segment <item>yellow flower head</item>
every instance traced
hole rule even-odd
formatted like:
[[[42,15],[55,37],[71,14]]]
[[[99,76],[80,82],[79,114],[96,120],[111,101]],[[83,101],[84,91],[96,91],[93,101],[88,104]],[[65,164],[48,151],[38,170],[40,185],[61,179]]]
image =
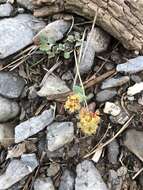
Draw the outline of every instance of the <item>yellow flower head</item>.
[[[66,101],[64,106],[66,110],[68,110],[72,113],[76,111],[80,110],[80,96],[78,94],[75,94],[68,96],[67,101]]]
[[[91,112],[87,110],[84,108],[80,110],[79,116],[80,122],[79,120],[78,126],[82,131],[84,133],[88,135],[90,135],[95,134],[98,127],[98,125],[100,122],[100,118],[98,114],[96,113]]]

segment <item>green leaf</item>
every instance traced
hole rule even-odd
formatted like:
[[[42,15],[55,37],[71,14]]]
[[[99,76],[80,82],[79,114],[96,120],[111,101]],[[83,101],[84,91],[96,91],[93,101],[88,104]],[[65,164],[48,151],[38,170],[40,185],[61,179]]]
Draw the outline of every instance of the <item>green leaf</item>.
[[[81,87],[77,85],[76,84],[73,88],[73,92],[76,94],[83,94],[83,91]]]
[[[73,87],[73,91],[74,93],[79,95],[80,97],[80,102],[82,102],[86,100],[87,98],[84,94],[83,90],[81,86],[76,85]]]
[[[69,59],[70,57],[70,52],[64,52],[64,57],[65,59]]]

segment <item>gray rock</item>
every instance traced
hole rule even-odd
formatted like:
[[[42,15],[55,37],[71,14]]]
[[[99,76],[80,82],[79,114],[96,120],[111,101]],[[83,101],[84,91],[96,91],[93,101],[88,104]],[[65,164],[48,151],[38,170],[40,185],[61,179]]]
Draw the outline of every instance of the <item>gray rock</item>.
[[[110,116],[110,121],[111,119],[112,123],[121,124],[121,125],[125,124],[128,120],[129,119],[129,115],[123,110],[121,110],[120,114],[116,116]]]
[[[37,92],[38,95],[42,97],[54,97],[52,96],[57,95],[55,96],[66,93],[70,91],[70,90],[66,85],[64,81],[63,81],[59,78],[55,76],[50,75],[50,77],[49,75],[43,83],[43,85],[40,90],[40,91]]]
[[[37,178],[34,183],[34,190],[55,190],[53,183],[51,179],[52,178]]]
[[[0,0],[0,5],[2,3],[6,3],[8,1],[6,0]]]
[[[108,146],[108,159],[111,164],[117,164],[118,160],[119,150],[119,145],[116,139],[115,140],[111,142]]]
[[[32,2],[32,0],[17,0],[17,3],[24,7],[25,8],[32,11],[34,8]]]
[[[44,28],[35,36],[33,40],[35,44],[39,45],[38,44],[40,43],[41,39],[42,36],[45,40],[49,41],[52,41],[53,43],[60,40],[64,37],[64,35],[69,29],[71,25],[71,23],[63,20],[61,19],[62,20],[57,20],[49,24]]]
[[[116,69],[118,73],[119,72],[123,72],[128,73],[132,74],[130,73],[135,73],[139,72],[143,70],[143,56],[138,56],[138,57],[128,60],[126,63],[117,65]]]
[[[138,100],[138,104],[139,104],[143,106],[143,93],[142,93],[140,98]]]
[[[21,94],[25,85],[25,82],[23,78],[19,76],[14,73],[8,72],[0,72],[0,95],[1,95],[8,98],[16,98],[20,97]]]
[[[36,159],[36,154],[34,153],[30,154],[23,154],[21,157],[21,161],[23,162],[31,168],[35,169],[34,168],[38,165],[37,157]]]
[[[0,124],[0,144],[6,148],[13,143],[14,143],[14,128],[12,124],[10,123],[6,123],[4,124]]]
[[[107,188],[99,172],[95,167],[93,163],[90,161],[86,160],[82,162],[83,163],[78,164],[76,169],[77,175],[75,183],[75,190],[107,190]]]
[[[0,96],[0,122],[5,122],[16,117],[19,113],[20,109],[18,103],[4,98]]]
[[[112,78],[105,80],[102,84],[101,89],[105,89],[115,87],[121,86],[126,83],[129,82],[130,78],[128,76],[124,76],[122,77],[116,78]]]
[[[13,54],[30,44],[31,44],[34,36],[39,30],[45,26],[45,24],[41,21],[29,14],[21,14],[17,16],[12,18],[7,18],[0,20],[0,59],[2,59],[8,57],[8,56]]]
[[[142,81],[141,77],[135,74],[133,74],[130,76],[132,81],[135,83],[140,83]]]
[[[126,134],[124,142],[124,145],[133,153],[140,159],[143,161],[143,131],[138,131],[134,129],[131,129],[127,131]]]
[[[74,177],[73,173],[68,170],[65,170],[61,178],[60,187],[59,185],[59,190],[74,190]]]
[[[4,3],[6,4],[1,4],[0,7],[0,17],[7,17],[11,16],[11,15],[13,11],[13,6],[9,3]]]
[[[72,122],[56,122],[47,127],[47,146],[49,151],[54,151],[60,148],[66,144],[71,142],[73,140],[74,134],[74,127]]]
[[[117,91],[112,89],[107,90],[109,89],[105,90],[103,90],[97,93],[96,96],[96,100],[99,102],[103,102],[107,101],[111,99],[117,95]]]
[[[54,109],[52,108],[48,110],[45,110],[41,115],[34,117],[33,117],[26,121],[20,124],[15,127],[15,142],[18,143],[26,139],[31,136],[35,135],[36,134],[42,130],[51,123],[54,119]]]
[[[31,155],[31,159],[28,163],[22,160],[23,159],[19,160],[15,159],[11,161],[6,170],[4,174],[0,176],[0,190],[5,190],[12,186],[13,185],[18,182],[26,176],[33,172],[36,167],[38,166],[38,162],[36,158],[35,154],[33,154]]]
[[[105,32],[101,29],[97,27],[92,30],[94,31],[89,32],[87,39],[87,41],[85,43],[85,47],[83,49],[83,55],[80,63],[79,66],[80,73],[82,74],[86,73],[91,70],[92,65],[93,67],[94,61],[95,53],[99,53],[106,50],[109,44],[110,40],[110,36]]]
[[[47,171],[47,176],[51,177],[54,176],[59,172],[60,168],[60,164],[56,163],[54,163],[52,162],[48,168]]]

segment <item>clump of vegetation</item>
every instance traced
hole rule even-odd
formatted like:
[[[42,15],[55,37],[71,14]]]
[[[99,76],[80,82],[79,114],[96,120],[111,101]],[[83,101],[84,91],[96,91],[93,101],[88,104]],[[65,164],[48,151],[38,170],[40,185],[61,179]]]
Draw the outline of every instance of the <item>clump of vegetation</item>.
[[[69,59],[70,58],[72,53],[74,53],[75,60],[76,66],[76,71],[75,79],[73,87],[73,94],[67,97],[67,101],[66,101],[64,106],[66,110],[67,110],[71,113],[76,113],[77,115],[78,121],[77,125],[81,130],[84,134],[89,135],[95,134],[97,129],[100,122],[100,118],[98,112],[92,113],[94,112],[89,111],[87,103],[87,99],[80,75],[79,68],[78,66],[80,62],[82,54],[84,39],[78,32],[74,32],[72,35],[68,35],[62,42],[57,43],[52,39],[47,39],[43,34],[40,38],[40,44],[39,49],[42,51],[47,53],[49,58],[52,58],[58,55],[59,57],[59,55],[65,58],[65,59]],[[77,78],[79,78],[80,84],[81,85],[76,85]],[[78,60],[77,61],[76,54],[80,55]],[[84,33],[83,37],[86,34]]]
[[[70,58],[72,53],[75,48],[79,48],[81,44],[81,37],[79,33],[78,32],[74,32],[73,34],[67,36],[63,41],[63,42],[56,43],[53,39],[49,38],[48,39],[43,35],[40,36],[40,44],[39,49],[42,51],[47,53],[49,58],[52,58],[56,56],[56,55],[60,55],[66,59],[69,59]]]

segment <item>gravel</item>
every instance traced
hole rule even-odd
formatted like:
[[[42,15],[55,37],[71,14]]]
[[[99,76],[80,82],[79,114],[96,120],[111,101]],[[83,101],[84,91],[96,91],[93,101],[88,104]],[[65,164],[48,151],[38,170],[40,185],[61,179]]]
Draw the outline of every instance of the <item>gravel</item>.
[[[4,3],[6,4],[1,4],[0,7],[0,17],[7,17],[11,16],[11,15],[13,11],[13,6],[9,3]]]
[[[44,22],[40,21],[36,18],[29,14],[20,14],[20,15],[10,18],[1,19],[0,22],[0,59],[3,59],[13,54],[31,44],[34,36],[39,30],[45,26]]]
[[[143,133],[142,131],[138,131],[134,129],[131,129],[127,131],[125,136],[124,145],[133,153],[139,158],[142,160],[143,160]]]
[[[73,140],[74,136],[74,127],[72,122],[56,122],[47,127],[47,146],[49,151],[51,151],[51,152],[56,150],[60,148],[66,144],[71,142]]]
[[[16,74],[11,72],[2,72],[1,70],[0,75],[0,95],[4,96],[4,97],[13,99],[14,98],[19,98],[23,91],[25,84],[25,82],[23,78]]]
[[[5,190],[12,186],[13,185],[18,182],[26,176],[33,172],[36,167],[38,166],[38,162],[35,155],[36,154],[32,154],[28,155],[28,154],[24,156],[27,157],[29,161],[29,162],[26,161],[21,158],[21,160],[15,159],[11,161],[10,162],[4,174],[0,176],[0,190]],[[30,160],[29,158],[30,156]]]
[[[15,118],[19,113],[20,109],[18,103],[7,99],[0,96],[0,122],[5,122]]]
[[[118,64],[116,68],[117,72],[119,72],[130,73],[130,74],[139,72],[143,70],[143,56],[138,56],[138,57],[131,59],[129,59],[126,63],[120,64]]]
[[[54,120],[54,110],[55,109],[51,108],[48,110],[43,111],[41,115],[33,117],[28,120],[21,123],[15,127],[15,143],[19,143],[19,142],[23,141],[29,137],[30,137],[36,134],[41,131],[47,126]]]
[[[55,190],[53,183],[51,179],[52,178],[47,177],[49,178],[37,178],[34,183],[34,190]]]
[[[103,90],[97,93],[96,96],[96,101],[100,102],[104,102],[109,100],[116,96],[117,95],[117,91],[114,89],[106,89],[108,90]]]
[[[59,190],[74,190],[74,184],[75,178],[74,180],[74,175],[71,171],[67,170],[65,170],[61,178],[60,187],[59,185]]]
[[[86,160],[82,162],[83,163],[78,164],[76,169],[77,175],[75,183],[75,190],[107,190],[107,188],[99,172],[95,167],[93,163],[90,161]]]

